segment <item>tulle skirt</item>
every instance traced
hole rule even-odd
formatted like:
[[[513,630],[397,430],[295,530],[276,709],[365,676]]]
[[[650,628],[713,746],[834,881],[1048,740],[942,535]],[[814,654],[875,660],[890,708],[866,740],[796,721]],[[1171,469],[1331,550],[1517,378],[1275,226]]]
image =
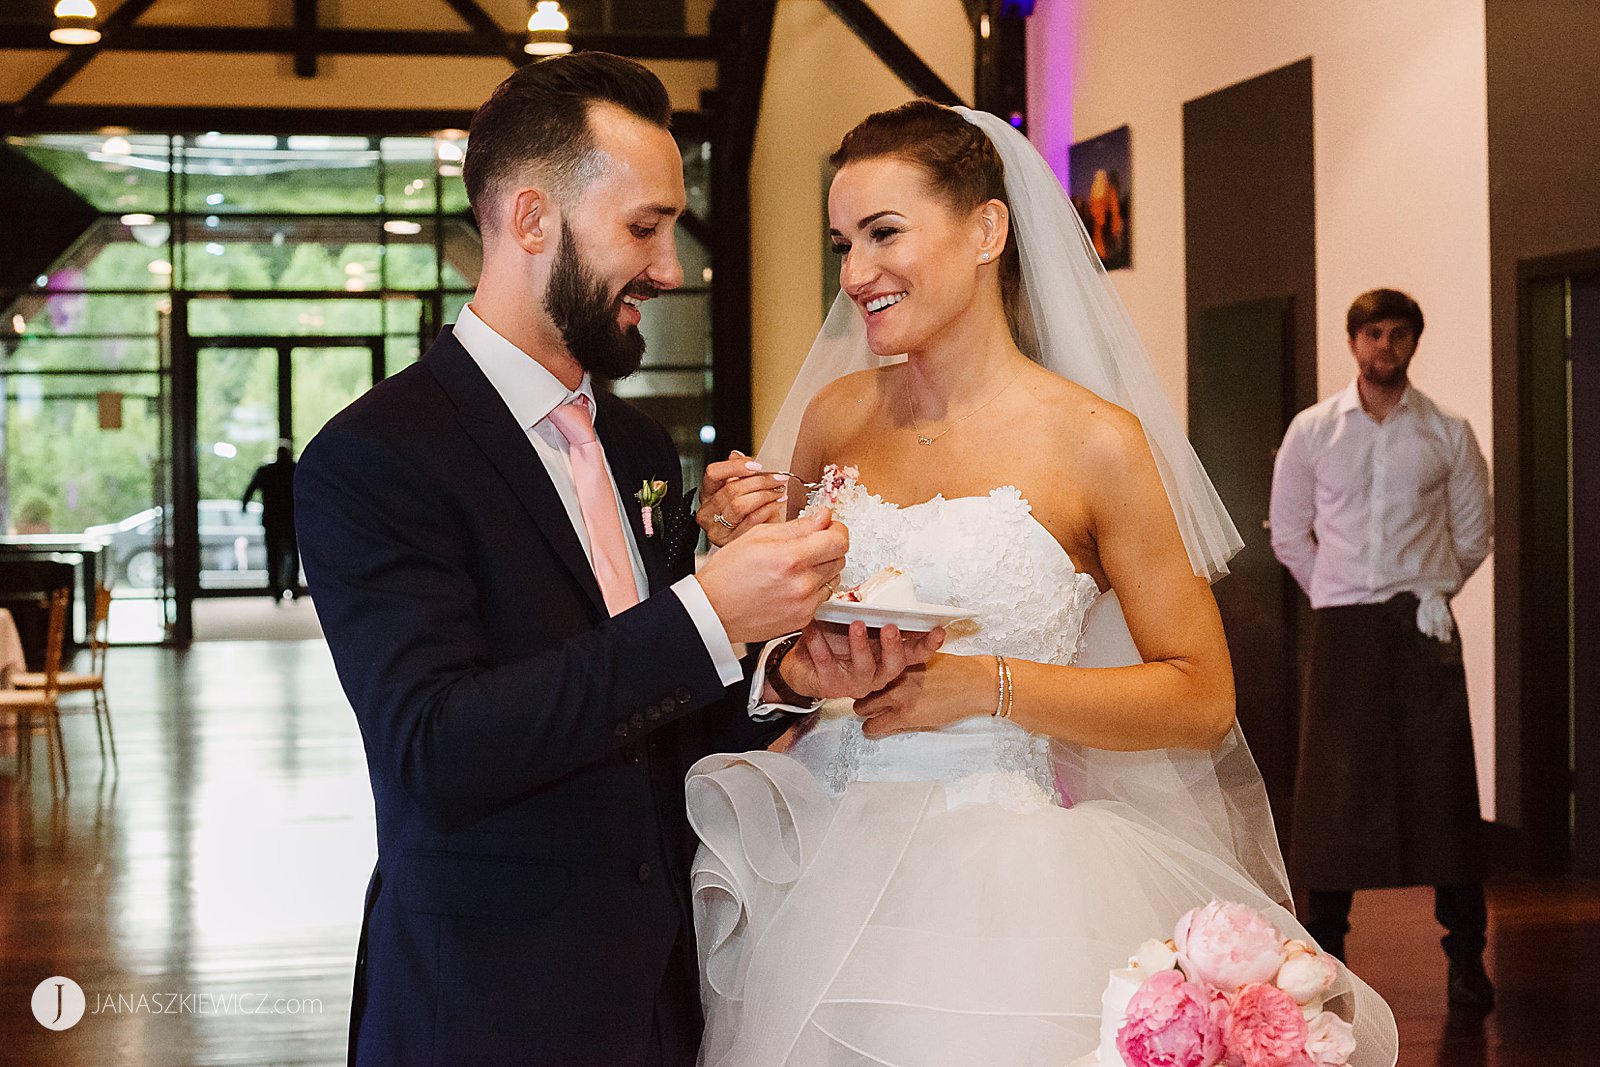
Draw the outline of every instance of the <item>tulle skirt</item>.
[[[839,798],[831,797],[803,765],[783,753],[754,752],[706,757],[688,775],[688,811],[702,843],[692,876],[706,1024],[701,1063],[742,1067],[842,1065],[1059,1067],[1094,1051],[1099,1040],[1101,997],[1111,970],[1122,967],[1144,939],[1168,937],[1184,911],[1215,899],[1237,901],[1263,910],[1287,937],[1309,938],[1291,914],[1227,862],[1136,820],[1117,802],[1091,802],[1065,809],[1026,789],[972,791],[935,782],[851,782]],[[1359,1067],[1387,1067],[1395,1061],[1393,1020],[1381,998],[1343,970],[1329,1009],[1356,1020]]]

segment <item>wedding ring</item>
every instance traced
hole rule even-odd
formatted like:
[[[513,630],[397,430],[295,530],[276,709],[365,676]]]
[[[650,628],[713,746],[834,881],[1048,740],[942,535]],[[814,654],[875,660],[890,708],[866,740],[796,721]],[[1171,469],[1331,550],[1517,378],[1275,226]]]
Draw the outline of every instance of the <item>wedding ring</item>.
[[[736,525],[729,522],[720,512],[713,515],[714,522],[731,531],[737,529]]]

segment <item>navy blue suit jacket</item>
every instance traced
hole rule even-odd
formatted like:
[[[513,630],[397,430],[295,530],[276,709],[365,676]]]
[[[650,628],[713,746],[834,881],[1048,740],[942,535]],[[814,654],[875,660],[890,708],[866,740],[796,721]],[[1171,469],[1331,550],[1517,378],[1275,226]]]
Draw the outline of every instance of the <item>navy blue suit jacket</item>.
[[[304,451],[295,481],[299,539],[311,593],[363,737],[376,809],[379,859],[367,895],[351,1025],[350,1061],[365,1064],[632,1064],[656,1061],[651,1020],[664,987],[678,982],[679,1003],[697,1005],[686,873],[695,845],[683,808],[684,771],[706,752],[755,748],[772,740],[774,726],[749,722],[740,685],[725,689],[688,613],[666,587],[692,569],[692,553],[634,529],[653,595],[612,619],[567,514],[526,434],[472,359],[447,330],[417,364],[384,381],[328,423]],[[668,505],[682,507],[678,455],[663,428],[620,399],[599,395],[596,429],[623,494],[647,478],[669,481]]]

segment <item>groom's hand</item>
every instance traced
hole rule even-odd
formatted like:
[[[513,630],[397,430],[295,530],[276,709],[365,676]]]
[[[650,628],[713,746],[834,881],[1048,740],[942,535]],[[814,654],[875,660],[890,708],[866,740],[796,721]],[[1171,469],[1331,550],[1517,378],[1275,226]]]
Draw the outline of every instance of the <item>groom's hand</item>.
[[[831,584],[842,571],[849,544],[848,528],[834,520],[828,508],[789,522],[756,526],[710,558],[695,576],[732,642],[763,641],[804,628],[814,617],[817,607],[832,594]]]
[[[871,637],[865,624],[857,619],[847,629],[831,624],[814,622],[804,630],[800,640],[778,666],[785,682],[796,692],[814,697],[863,699],[891,684],[907,669],[925,663],[942,645],[946,632],[939,628],[925,633],[905,633],[892,624],[884,627]]]

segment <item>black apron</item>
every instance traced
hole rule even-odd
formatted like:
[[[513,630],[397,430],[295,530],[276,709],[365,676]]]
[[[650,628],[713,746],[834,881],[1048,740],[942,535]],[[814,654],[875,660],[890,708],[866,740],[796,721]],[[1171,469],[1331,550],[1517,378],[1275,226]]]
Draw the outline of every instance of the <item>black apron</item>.
[[[1310,663],[1302,705],[1301,741],[1295,794],[1291,868],[1297,884],[1304,889],[1341,890],[1414,885],[1448,885],[1482,881],[1481,826],[1466,686],[1459,634],[1446,645],[1417,631],[1417,597],[1407,592],[1381,604],[1327,608],[1314,611]]]

